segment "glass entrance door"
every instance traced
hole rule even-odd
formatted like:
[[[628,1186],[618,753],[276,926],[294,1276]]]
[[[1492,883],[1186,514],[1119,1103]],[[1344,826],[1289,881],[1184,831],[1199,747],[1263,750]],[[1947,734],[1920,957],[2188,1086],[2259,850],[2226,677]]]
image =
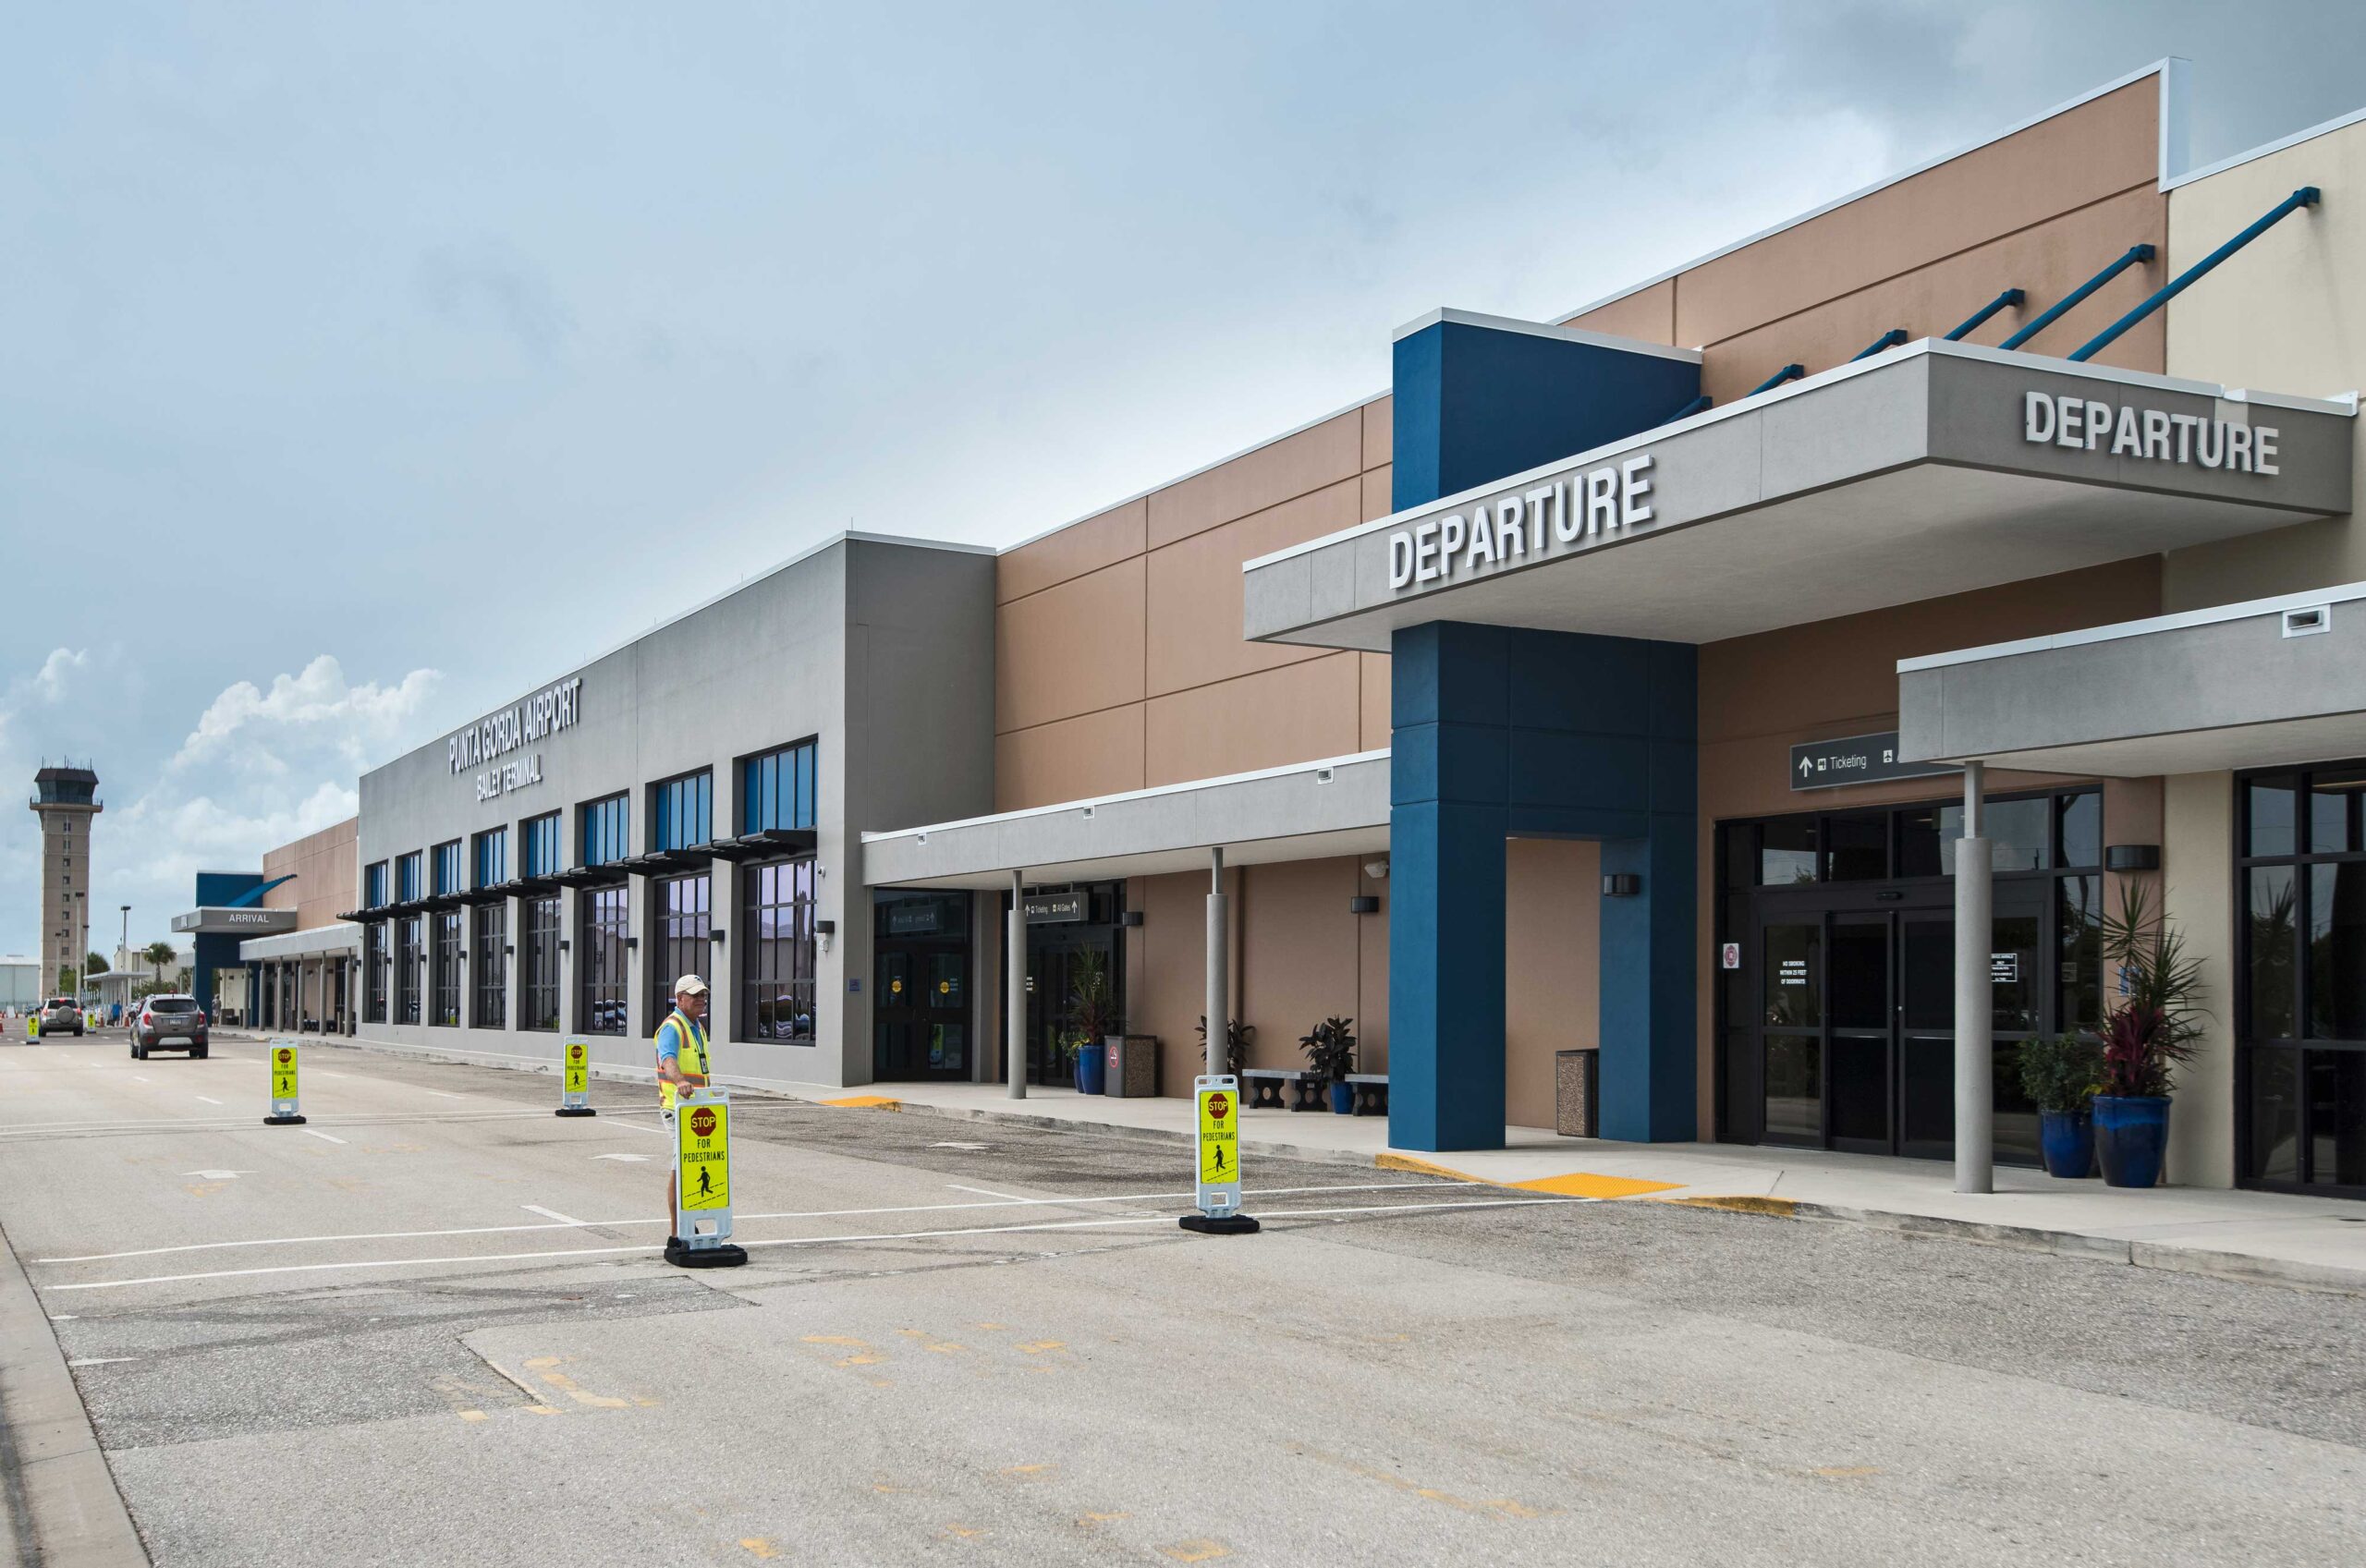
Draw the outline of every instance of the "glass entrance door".
[[[962,946],[881,942],[877,950],[877,993],[874,1003],[875,1057],[874,1076],[883,1081],[965,1080],[971,1076],[968,1037],[968,950]]]
[[[1759,933],[1763,1141],[1856,1152],[1949,1159],[1953,1153],[1955,924],[1951,908],[1924,906],[1884,910],[1812,908],[1765,916]],[[2037,1124],[2018,1080],[2018,1047],[2036,1033],[2043,1012],[2043,887],[1998,884],[1994,890],[1994,929],[1987,956],[1994,991],[1993,1044],[1996,1149],[2001,1157],[2034,1158]]]

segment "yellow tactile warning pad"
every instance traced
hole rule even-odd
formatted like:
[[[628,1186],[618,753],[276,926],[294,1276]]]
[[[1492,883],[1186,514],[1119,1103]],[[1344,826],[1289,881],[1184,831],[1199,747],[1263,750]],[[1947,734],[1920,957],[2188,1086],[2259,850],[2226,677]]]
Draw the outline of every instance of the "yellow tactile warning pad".
[[[1675,1190],[1681,1185],[1579,1172],[1514,1183],[1497,1182],[1401,1154],[1382,1153],[1374,1159],[1377,1168],[1412,1172],[1506,1189],[1543,1193],[1555,1196],[1614,1199]]]
[[[900,1110],[901,1100],[891,1097],[872,1096],[855,1096],[823,1100],[818,1103],[827,1106],[842,1108],[863,1108]]]

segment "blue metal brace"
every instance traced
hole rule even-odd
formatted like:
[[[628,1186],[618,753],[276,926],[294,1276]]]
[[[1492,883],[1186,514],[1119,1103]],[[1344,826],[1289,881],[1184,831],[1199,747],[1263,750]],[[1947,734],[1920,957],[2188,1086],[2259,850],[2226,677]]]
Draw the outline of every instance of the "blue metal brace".
[[[2072,361],[2084,361],[2294,211],[2317,205],[2322,201],[2319,187],[2308,186],[2296,190],[2275,208],[2166,285],[2068,357]]]
[[[1672,422],[1706,410],[1714,406],[1714,398],[1704,393],[1678,409],[1666,422]]]
[[[1863,359],[1884,350],[1906,343],[1909,336],[1904,328],[1893,328],[1856,355],[1851,357],[1850,363]]]
[[[1975,329],[1999,310],[2008,307],[2018,307],[2025,301],[2025,290],[2016,287],[2006,290],[1945,335],[1945,341],[1957,341]]]
[[[1753,396],[1770,390],[1788,381],[1803,377],[1806,372],[1803,365],[1796,362],[1786,365],[1745,396]]]
[[[2007,350],[2018,348],[2129,266],[2152,261],[2156,250],[2149,242],[2136,245],[2053,306],[2004,340],[1998,346]]]

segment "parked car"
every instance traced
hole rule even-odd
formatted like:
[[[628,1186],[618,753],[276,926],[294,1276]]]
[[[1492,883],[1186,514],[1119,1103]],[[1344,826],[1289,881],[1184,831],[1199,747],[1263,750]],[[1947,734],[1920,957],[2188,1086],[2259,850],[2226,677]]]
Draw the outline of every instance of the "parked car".
[[[132,1023],[130,1052],[133,1058],[144,1060],[153,1049],[183,1049],[191,1058],[203,1059],[209,1056],[209,1018],[192,995],[157,994],[145,999]]]
[[[69,1031],[77,1037],[84,1036],[86,1029],[85,1017],[78,1000],[68,997],[55,997],[49,999],[40,1015],[41,1032],[45,1035]]]

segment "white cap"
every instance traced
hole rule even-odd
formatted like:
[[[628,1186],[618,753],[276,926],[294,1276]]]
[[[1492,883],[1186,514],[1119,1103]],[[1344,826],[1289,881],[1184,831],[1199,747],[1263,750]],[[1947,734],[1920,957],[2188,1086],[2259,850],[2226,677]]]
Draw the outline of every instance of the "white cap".
[[[705,994],[710,990],[705,981],[696,974],[686,974],[677,978],[673,985],[671,994],[677,996],[688,994]]]

